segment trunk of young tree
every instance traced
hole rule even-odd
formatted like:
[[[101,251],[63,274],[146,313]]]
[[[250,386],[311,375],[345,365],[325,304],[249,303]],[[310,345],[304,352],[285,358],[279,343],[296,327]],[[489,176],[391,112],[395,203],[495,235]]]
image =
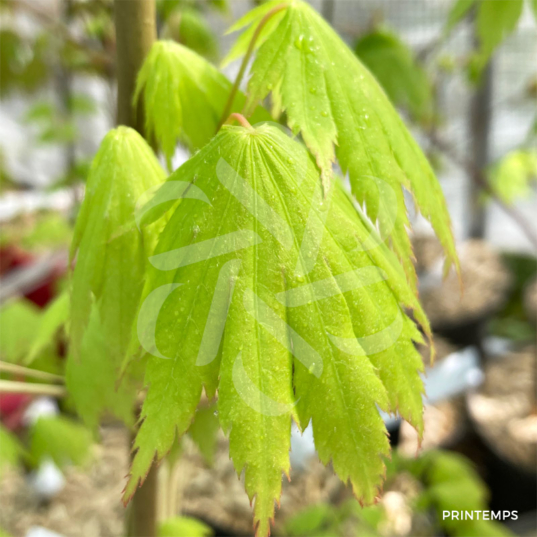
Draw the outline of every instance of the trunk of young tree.
[[[118,83],[117,104],[117,124],[133,127],[144,137],[144,112],[141,104],[135,109],[132,104],[137,75],[147,54],[156,38],[156,9],[155,0],[114,0],[114,15],[116,38],[117,79]],[[157,470],[155,466],[151,468],[143,485],[134,496],[129,507],[127,518],[127,537],[157,537],[157,501],[158,495]]]
[[[486,207],[483,202],[483,190],[474,174],[481,174],[486,168],[489,162],[490,154],[490,134],[492,114],[493,68],[491,59],[485,69],[472,98],[470,114],[471,158],[474,171],[471,175],[469,197],[470,211],[469,237],[483,239],[486,232]]]
[[[144,116],[141,102],[137,109],[132,106],[132,100],[136,84],[136,78],[146,56],[156,38],[156,9],[155,0],[115,0],[114,7],[114,16],[116,33],[117,75],[118,84],[117,117],[118,124],[132,127],[144,135]]]

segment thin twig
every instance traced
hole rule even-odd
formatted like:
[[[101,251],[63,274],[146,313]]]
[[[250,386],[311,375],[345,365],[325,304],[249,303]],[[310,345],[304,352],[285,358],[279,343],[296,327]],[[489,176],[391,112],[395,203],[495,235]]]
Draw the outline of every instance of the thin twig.
[[[246,53],[241,64],[240,69],[230,93],[227,101],[220,121],[217,128],[217,133],[230,115],[231,109],[236,95],[250,59],[255,47],[256,42],[261,32],[266,24],[275,14],[289,6],[289,3],[283,3],[276,6],[264,15],[254,33],[250,42]]]
[[[25,367],[23,366],[2,361],[0,361],[0,372],[11,373],[17,375],[34,378],[48,382],[57,383],[64,383],[64,377],[50,373]]]
[[[470,162],[458,156],[452,147],[445,142],[433,135],[429,135],[430,142],[447,156],[457,165],[463,169],[471,176],[473,181],[501,207],[518,225],[536,250],[537,250],[537,234],[531,225],[519,211],[514,206],[504,202],[491,187],[483,171],[477,168]]]
[[[61,386],[45,384],[20,382],[5,380],[0,380],[0,393],[21,393],[33,395],[41,395],[62,398],[67,396],[67,390]]]

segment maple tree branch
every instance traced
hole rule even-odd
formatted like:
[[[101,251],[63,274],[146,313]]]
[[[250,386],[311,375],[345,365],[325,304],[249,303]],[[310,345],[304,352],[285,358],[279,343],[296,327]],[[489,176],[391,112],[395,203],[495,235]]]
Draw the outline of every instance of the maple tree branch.
[[[469,174],[476,185],[478,186],[498,204],[518,225],[531,243],[533,247],[537,250],[537,233],[525,218],[514,206],[507,203],[499,197],[497,193],[491,188],[483,171],[477,167],[471,162],[459,157],[451,146],[434,135],[429,134],[429,141],[436,147],[452,160],[455,164],[463,169]]]
[[[35,395],[41,395],[62,398],[67,396],[67,390],[62,386],[44,384],[13,381],[5,380],[0,380],[0,393],[13,393]]]
[[[15,364],[10,363],[2,361],[0,361],[0,372],[4,372],[39,379],[41,380],[56,383],[54,382],[64,383],[64,377],[43,371],[42,371],[29,368]]]
[[[246,53],[242,61],[239,71],[227,100],[221,119],[217,128],[217,133],[230,115],[231,110],[234,100],[247,67],[254,50],[256,42],[261,32],[268,21],[277,13],[288,7],[289,3],[283,3],[276,6],[269,11],[265,15],[261,20],[254,33],[250,42]]]

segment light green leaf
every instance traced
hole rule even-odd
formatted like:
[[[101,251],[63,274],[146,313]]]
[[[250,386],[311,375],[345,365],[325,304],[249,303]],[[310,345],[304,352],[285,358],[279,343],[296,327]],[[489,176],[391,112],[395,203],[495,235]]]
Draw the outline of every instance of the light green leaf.
[[[202,148],[215,134],[231,90],[231,82],[206,60],[184,46],[171,41],[157,41],[153,46],[138,76],[135,98],[135,102],[143,95],[146,118],[146,127],[149,135],[154,134],[159,145],[167,159],[169,167],[178,139],[187,144],[191,150]],[[241,110],[245,100],[243,95],[238,92],[231,110],[237,112]]]
[[[59,330],[63,328],[69,317],[69,306],[70,300],[69,293],[63,291],[52,303],[48,305],[45,311],[41,316],[37,330],[29,351],[24,361],[26,364],[30,364],[40,354],[48,347],[56,343],[56,336]]]
[[[26,359],[40,322],[40,310],[32,302],[22,299],[5,305],[0,308],[0,324],[2,333],[0,339],[0,359],[6,361],[14,363],[20,363]]]
[[[515,29],[523,9],[523,0],[481,0],[476,22],[477,28],[477,35],[479,39],[482,53],[487,57],[491,55],[496,47]]]
[[[410,306],[427,331],[429,326],[394,254],[379,239],[369,223],[358,213],[338,182],[332,190],[330,201],[323,197],[317,168],[305,148],[285,135],[277,128],[266,124],[256,129],[225,126],[208,145],[169,177],[168,184],[179,181],[192,183],[206,195],[206,199],[185,199],[177,205],[161,235],[151,262],[138,322],[138,334],[149,355],[145,381],[149,388],[142,412],[142,422],[135,444],[135,455],[125,495],[127,501],[146,474],[154,458],[161,459],[170,448],[177,434],[182,435],[192,422],[203,388],[211,398],[218,391],[219,422],[230,437],[230,454],[239,475],[244,469],[246,490],[251,500],[255,499],[255,521],[260,536],[267,533],[281,489],[281,473],[289,474],[290,425],[292,416],[303,428],[312,420],[316,447],[324,464],[331,460],[335,470],[344,481],[350,480],[357,497],[370,504],[381,486],[384,467],[382,456],[390,452],[385,430],[376,406],[400,413],[422,431],[422,384],[418,374],[423,364],[412,342],[422,337],[402,309]]]
[[[58,467],[62,467],[69,464],[82,465],[89,459],[92,440],[91,432],[81,424],[62,416],[40,416],[32,426],[30,433],[30,455],[36,465],[48,458],[52,459]]]
[[[337,157],[343,170],[348,171],[353,193],[360,203],[365,203],[369,217],[378,223],[383,237],[388,238],[404,266],[409,280],[415,285],[415,274],[412,262],[412,250],[407,234],[409,225],[402,187],[412,192],[415,201],[422,214],[430,221],[446,252],[446,269],[457,260],[450,224],[450,220],[442,192],[429,163],[371,74],[320,16],[305,2],[296,1],[290,4],[282,21],[268,37],[257,53],[248,87],[250,109],[275,88],[280,88],[282,106],[286,111],[289,124],[295,131],[300,131],[305,142],[315,156],[326,186],[331,170],[330,163]]]
[[[450,518],[445,519],[440,515],[444,511],[471,512],[487,510],[488,490],[468,459],[458,454],[441,451],[433,451],[423,457],[424,466],[426,470],[425,480],[429,485],[424,495],[432,500],[437,512],[440,525],[445,529],[448,534],[461,537],[486,535],[491,537],[513,535],[498,522],[478,520],[469,520],[461,521]]]
[[[14,435],[0,424],[0,477],[1,479],[8,468],[12,467],[16,467],[25,455],[25,450],[15,435]]]
[[[93,303],[97,306],[110,355],[116,361],[121,361],[131,340],[132,326],[142,289],[147,258],[153,247],[160,228],[157,224],[137,230],[134,219],[134,213],[137,201],[145,192],[164,181],[164,173],[151,149],[135,130],[125,127],[120,127],[109,132],[104,139],[93,161],[87,183],[86,195],[77,220],[71,250],[71,259],[78,252],[72,281],[71,300],[70,341],[75,358],[80,355],[80,348]]]
[[[188,8],[174,12],[167,22],[163,34],[166,39],[173,39],[192,50],[198,54],[208,59],[215,59],[218,54],[218,43],[213,31],[204,15],[196,9]]]
[[[408,110],[415,119],[422,120],[430,119],[432,112],[432,89],[427,74],[414,58],[410,49],[393,33],[385,29],[379,29],[368,34],[359,39],[354,49],[359,58],[372,73],[383,88],[394,104]]]
[[[515,199],[529,196],[531,192],[531,183],[537,181],[537,152],[533,150],[517,150],[511,152],[504,157],[494,166],[489,174],[493,189],[506,203],[512,203]]]
[[[219,430],[219,422],[216,410],[216,405],[212,405],[208,407],[199,408],[196,412],[193,422],[188,431],[190,436],[198,448],[209,465],[213,465],[217,444],[217,433]]]
[[[159,537],[210,537],[213,533],[211,528],[199,520],[191,517],[181,516],[173,517],[160,523],[158,534]]]
[[[139,387],[132,377],[130,369],[120,377],[119,372],[119,364],[110,353],[97,308],[93,308],[80,350],[80,354],[76,359],[72,352],[68,357],[66,368],[66,386],[73,400],[77,412],[84,422],[92,431],[96,431],[101,417],[106,411],[131,427],[134,418],[135,402]]]
[[[456,0],[453,4],[449,12],[447,19],[446,26],[444,31],[446,35],[467,15],[470,9],[476,2],[476,0]]]
[[[230,50],[222,62],[222,66],[225,66],[244,55],[246,52],[258,25],[268,13],[285,3],[285,0],[269,0],[256,7],[248,12],[240,19],[227,31],[227,34],[232,33],[241,29],[247,27],[245,31],[239,36]],[[259,34],[256,40],[255,47],[258,48],[266,39],[278,25],[285,13],[282,11],[273,15],[266,23]]]

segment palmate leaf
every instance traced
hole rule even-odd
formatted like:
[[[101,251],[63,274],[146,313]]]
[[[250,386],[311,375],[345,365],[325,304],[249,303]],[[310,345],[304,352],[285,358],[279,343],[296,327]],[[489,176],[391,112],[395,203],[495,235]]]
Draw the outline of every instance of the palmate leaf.
[[[441,189],[427,160],[374,78],[324,20],[305,2],[293,0],[286,9],[285,16],[260,47],[251,69],[252,74],[248,87],[249,98],[247,112],[271,91],[286,112],[290,127],[296,132],[300,132],[306,144],[315,156],[327,189],[332,166],[336,156],[343,170],[348,171],[353,193],[360,203],[364,203],[371,219],[378,222],[383,237],[389,237],[395,251],[401,260],[411,282],[415,283],[415,272],[411,261],[412,253],[406,229],[409,225],[402,187],[411,192],[421,213],[430,221],[446,252],[446,269],[457,261],[448,213]]]
[[[382,483],[384,468],[382,457],[390,452],[386,432],[377,407],[398,412],[422,431],[422,363],[412,341],[422,339],[414,324],[404,315],[403,306],[411,307],[427,332],[428,324],[394,254],[376,236],[371,226],[357,211],[338,182],[324,199],[316,165],[304,147],[286,136],[277,128],[266,124],[256,129],[225,126],[207,146],[171,175],[165,187],[182,182],[201,193],[177,204],[161,235],[151,263],[138,320],[138,337],[149,353],[145,382],[149,388],[142,412],[142,422],[135,444],[136,451],[124,500],[129,499],[155,459],[160,460],[170,448],[177,434],[182,435],[189,427],[204,388],[210,398],[218,391],[218,419],[230,438],[230,453],[238,474],[244,470],[246,491],[255,504],[255,521],[260,535],[266,535],[280,494],[282,472],[288,475],[291,417],[303,427],[312,421],[317,450],[324,464],[332,460],[336,472],[345,481],[350,480],[357,496],[367,504],[373,501]]]
[[[156,41],[148,55],[138,76],[136,91],[134,98],[135,102],[143,96],[145,111],[146,128],[149,136],[154,134],[159,146],[168,160],[169,167],[178,140],[186,143],[191,150],[201,149],[215,134],[231,90],[231,82],[209,62],[185,46],[171,41]],[[241,111],[245,101],[245,96],[238,91],[230,112]],[[268,115],[259,108],[257,120],[268,119]]]
[[[131,338],[132,326],[143,285],[148,252],[152,251],[160,228],[148,226],[139,231],[134,223],[134,214],[137,202],[141,195],[163,182],[165,175],[150,147],[135,130],[125,127],[120,127],[109,132],[104,139],[94,159],[87,182],[86,194],[76,224],[71,250],[71,258],[78,254],[72,280],[70,328],[70,342],[75,358],[79,357],[84,332],[88,322],[93,303],[98,308],[103,332],[111,356],[117,364],[123,357]]]

